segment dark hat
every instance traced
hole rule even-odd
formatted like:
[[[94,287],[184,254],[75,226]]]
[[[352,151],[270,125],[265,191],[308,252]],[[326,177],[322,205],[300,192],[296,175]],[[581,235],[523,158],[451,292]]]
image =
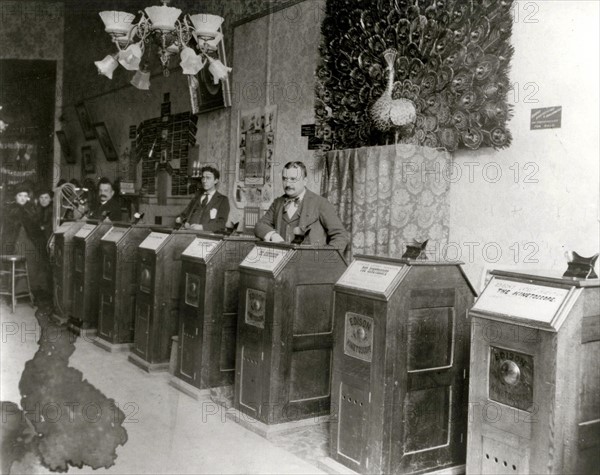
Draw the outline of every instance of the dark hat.
[[[53,197],[53,191],[49,188],[45,187],[41,187],[43,188],[38,189],[37,196],[40,196],[44,194],[48,194],[51,197]]]
[[[31,193],[31,190],[29,185],[25,182],[18,184],[13,187],[15,196],[20,193],[24,192]]]

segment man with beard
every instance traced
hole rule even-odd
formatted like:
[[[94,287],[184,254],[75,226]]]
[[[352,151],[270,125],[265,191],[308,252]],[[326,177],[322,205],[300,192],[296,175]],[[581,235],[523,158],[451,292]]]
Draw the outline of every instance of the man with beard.
[[[115,195],[115,191],[112,183],[107,177],[102,177],[99,181],[98,193],[99,197],[99,205],[90,213],[89,218],[102,221],[107,218],[111,221],[121,221],[122,218],[121,213],[121,205],[119,197]]]
[[[349,241],[349,236],[335,210],[332,204],[322,197],[312,192],[306,188],[307,180],[307,171],[303,162],[295,161],[286,163],[282,172],[283,187],[285,194],[274,201],[267,212],[257,223],[254,230],[256,236],[266,241],[275,242],[291,242],[296,234],[306,236],[303,243],[319,246],[331,246],[344,251]]]

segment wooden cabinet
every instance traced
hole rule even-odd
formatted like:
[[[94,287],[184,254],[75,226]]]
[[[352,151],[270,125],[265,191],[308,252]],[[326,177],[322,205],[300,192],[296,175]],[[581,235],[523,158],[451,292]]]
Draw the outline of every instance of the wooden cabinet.
[[[151,228],[151,232],[140,244],[137,251],[136,274],[136,287],[134,344],[128,360],[148,371],[166,371],[169,365],[172,337],[177,335],[179,304],[179,282],[181,270],[181,254],[198,234],[191,231],[175,231],[165,228]]]
[[[330,440],[331,458],[360,473],[379,474],[402,474],[429,471],[464,464],[466,448],[467,402],[469,355],[469,328],[467,312],[476,294],[458,264],[412,260],[402,260],[358,255],[335,286],[334,307],[334,351],[332,385],[332,418]]]
[[[74,236],[74,251],[72,267],[73,289],[73,304],[71,310],[69,322],[72,328],[79,330],[88,330],[97,328],[99,294],[98,286],[101,269],[99,244],[102,237],[111,227],[110,222],[100,222],[93,220],[88,220],[77,232]]]
[[[234,405],[237,410],[265,424],[275,424],[329,414],[332,340],[332,293],[334,284],[347,267],[340,251],[330,248],[315,248],[311,246],[261,243],[251,251],[240,265],[240,284]]]
[[[239,236],[225,237],[207,233],[196,238],[182,253],[182,268],[180,286],[179,341],[177,367],[175,376],[199,389],[219,387],[233,384],[235,367],[235,345],[237,321],[239,286],[239,265],[253,247],[256,240],[253,236]]]
[[[102,238],[100,242],[100,256],[101,268],[99,282],[99,300],[98,337],[112,345],[128,344],[133,342],[134,330],[134,315],[136,288],[135,282],[136,278],[135,271],[137,248],[150,232],[149,226],[131,226],[127,224],[114,223],[111,228]],[[108,349],[112,346],[104,346]]]
[[[600,355],[600,280],[557,277],[550,274],[533,274],[493,271],[491,279],[470,312],[473,328],[473,342],[471,350],[471,376],[469,398],[469,418],[467,474],[543,474],[596,473],[600,464],[600,374],[597,369]]]
[[[73,258],[73,240],[74,236],[85,223],[84,221],[71,221],[61,224],[54,233],[54,249],[53,272],[54,298],[55,308],[58,312],[60,317],[68,318],[71,313],[73,284],[72,286]]]

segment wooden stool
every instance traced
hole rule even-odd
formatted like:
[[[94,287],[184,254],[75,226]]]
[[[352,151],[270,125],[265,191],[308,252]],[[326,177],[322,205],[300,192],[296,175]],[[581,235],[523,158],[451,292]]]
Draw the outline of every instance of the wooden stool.
[[[24,256],[14,255],[0,255],[0,260],[3,264],[10,262],[11,266],[10,270],[0,270],[0,276],[9,275],[10,281],[9,286],[9,290],[0,289],[0,295],[9,295],[11,298],[11,313],[14,313],[18,297],[19,298],[28,296],[32,305],[33,305],[33,295],[31,291],[28,272],[27,262]],[[27,285],[27,290],[19,293],[16,292],[16,280],[25,278]],[[22,264],[19,266],[16,264]]]

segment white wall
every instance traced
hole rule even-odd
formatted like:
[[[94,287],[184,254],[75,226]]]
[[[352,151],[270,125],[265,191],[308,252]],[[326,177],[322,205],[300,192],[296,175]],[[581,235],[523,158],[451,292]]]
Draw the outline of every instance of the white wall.
[[[314,100],[315,72],[319,54],[318,49],[321,39],[320,30],[325,0],[307,0],[239,25],[233,30],[234,40],[232,83],[234,94],[231,118],[229,170],[235,171],[238,151],[238,122],[240,113],[264,106],[277,106],[273,171],[274,176],[272,196],[277,197],[283,193],[280,177],[284,164],[290,161],[303,161],[308,169],[308,188],[319,193],[321,176],[315,152],[308,149],[308,138],[300,135],[302,124],[314,124]],[[243,207],[237,205],[234,198],[235,186],[233,175],[229,185],[229,197],[232,208],[230,219],[234,221],[243,221]]]
[[[478,290],[484,269],[509,268],[524,270],[549,269],[562,273],[566,269],[565,250],[574,250],[587,257],[599,252],[599,155],[599,38],[600,2],[576,0],[543,2],[517,2],[512,41],[515,49],[510,80],[517,87],[508,97],[514,105],[514,117],[508,126],[513,134],[513,143],[508,149],[497,152],[488,150],[455,153],[455,169],[463,175],[453,174],[450,197],[450,245],[446,250],[449,258],[460,257],[465,263],[465,270]],[[561,128],[542,130],[530,130],[531,108],[563,106]],[[495,183],[498,170],[502,175]]]

